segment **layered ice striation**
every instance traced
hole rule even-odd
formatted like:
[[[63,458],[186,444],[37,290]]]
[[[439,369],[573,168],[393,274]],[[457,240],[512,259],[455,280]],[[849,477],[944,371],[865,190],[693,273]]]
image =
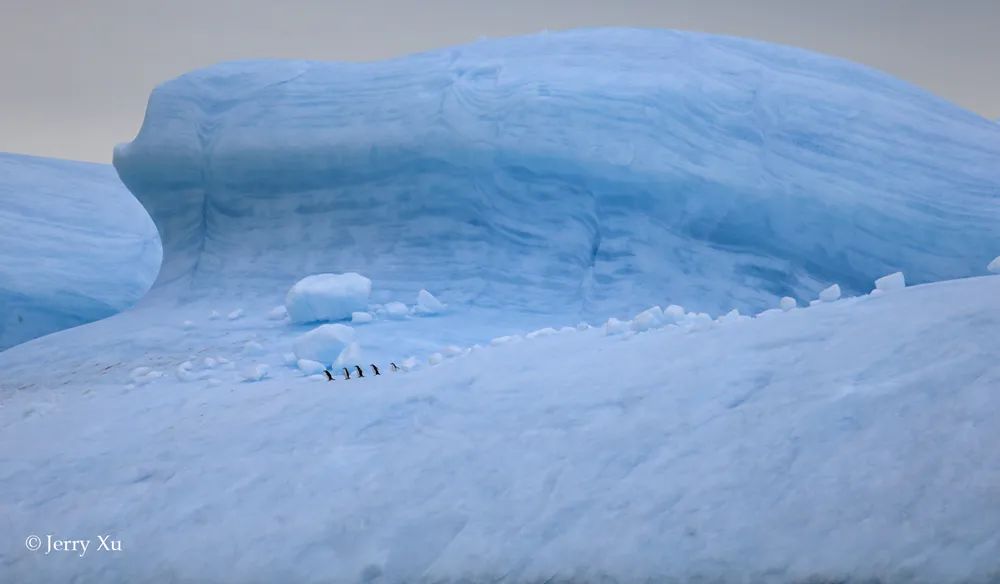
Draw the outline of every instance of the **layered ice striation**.
[[[125,183],[149,211],[163,236],[165,256],[158,287],[175,285],[194,294],[257,293],[277,302],[292,283],[310,273],[359,271],[391,298],[408,298],[425,286],[447,304],[601,318],[670,302],[713,313],[774,307],[784,295],[807,301],[835,282],[848,294],[867,293],[875,277],[901,270],[913,284],[979,274],[1000,246],[1000,129],[997,125],[872,69],[800,50],[727,37],[654,30],[597,29],[488,41],[371,64],[271,61],[226,63],[185,75],[155,89],[139,136],[115,151],[115,165]]]
[[[160,242],[154,225],[145,211],[121,183],[109,165],[0,153],[0,350],[49,333],[107,317],[135,303],[148,289],[155,279],[160,262]]]

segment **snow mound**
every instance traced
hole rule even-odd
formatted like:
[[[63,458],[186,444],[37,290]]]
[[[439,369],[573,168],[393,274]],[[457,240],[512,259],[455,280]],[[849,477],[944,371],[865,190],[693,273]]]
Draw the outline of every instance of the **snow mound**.
[[[308,323],[320,321],[333,321],[350,319],[354,311],[363,311],[368,303],[372,288],[371,280],[357,273],[351,272],[340,274],[314,274],[301,279],[289,290],[286,296],[285,306],[290,320],[296,323]]]
[[[988,272],[1000,274],[1000,256],[996,256],[988,265],[987,268]]]
[[[781,298],[779,306],[781,310],[786,312],[792,310],[797,307],[797,302],[794,298],[785,296]]]
[[[334,363],[347,346],[354,341],[354,331],[351,327],[340,324],[324,324],[300,336],[293,344],[294,353],[298,359],[306,359],[328,364]]]

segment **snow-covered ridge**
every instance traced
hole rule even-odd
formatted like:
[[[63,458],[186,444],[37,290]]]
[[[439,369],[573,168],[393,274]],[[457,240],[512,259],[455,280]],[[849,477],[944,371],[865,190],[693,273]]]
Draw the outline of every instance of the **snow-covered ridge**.
[[[228,63],[187,74],[154,90],[140,135],[114,153],[119,175],[151,213],[164,239],[165,259],[159,285],[176,282],[198,294],[258,294],[274,304],[293,282],[310,273],[357,271],[390,297],[409,296],[426,286],[450,304],[583,317],[628,314],[665,301],[716,314],[733,308],[752,313],[790,295],[805,300],[835,282],[849,294],[861,293],[878,276],[901,269],[913,283],[978,274],[1000,246],[1000,127],[871,69],[799,50],[732,38],[666,31],[609,29],[577,31],[489,41],[382,62],[362,64],[272,61]]]
[[[0,350],[39,336],[106,317],[134,304],[151,287],[160,263],[160,243],[155,227],[147,214],[121,183],[109,165],[0,153]]]

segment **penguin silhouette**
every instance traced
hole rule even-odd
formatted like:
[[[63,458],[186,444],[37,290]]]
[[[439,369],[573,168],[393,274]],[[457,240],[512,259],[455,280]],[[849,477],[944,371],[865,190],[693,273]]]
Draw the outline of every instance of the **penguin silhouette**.
[[[392,371],[394,371],[394,372],[399,370],[399,367],[393,362],[391,362]]]
[[[325,369],[324,368],[324,372],[327,378],[327,382],[335,380],[334,379],[330,371]]]
[[[350,378],[350,374],[349,370],[345,367],[343,370],[345,377],[345,379],[349,380]]]
[[[355,367],[357,374],[358,377],[364,377],[363,372],[363,370],[357,365],[355,365]]]
[[[380,373],[378,367],[373,363],[370,365],[374,372],[374,375],[380,375]]]

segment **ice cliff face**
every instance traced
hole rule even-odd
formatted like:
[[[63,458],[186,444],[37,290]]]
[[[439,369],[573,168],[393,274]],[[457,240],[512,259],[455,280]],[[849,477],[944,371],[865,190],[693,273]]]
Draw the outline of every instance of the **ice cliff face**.
[[[664,31],[611,29],[578,31],[491,41],[367,64],[270,61],[228,63],[184,75],[157,88],[150,98],[145,123],[134,141],[116,148],[115,165],[122,179],[150,212],[163,238],[165,257],[157,286],[203,294],[261,294],[278,300],[295,280],[308,273],[357,271],[372,278],[376,289],[409,295],[426,286],[450,304],[605,316],[669,301],[708,311],[761,308],[786,295],[808,298],[834,281],[848,293],[866,292],[874,278],[900,269],[914,283],[979,274],[1000,247],[1000,127],[874,70],[799,50],[726,37]]]
[[[0,350],[46,334],[106,317],[132,305],[147,291],[156,276],[160,261],[160,244],[154,225],[144,210],[119,181],[111,166],[0,153]]]

